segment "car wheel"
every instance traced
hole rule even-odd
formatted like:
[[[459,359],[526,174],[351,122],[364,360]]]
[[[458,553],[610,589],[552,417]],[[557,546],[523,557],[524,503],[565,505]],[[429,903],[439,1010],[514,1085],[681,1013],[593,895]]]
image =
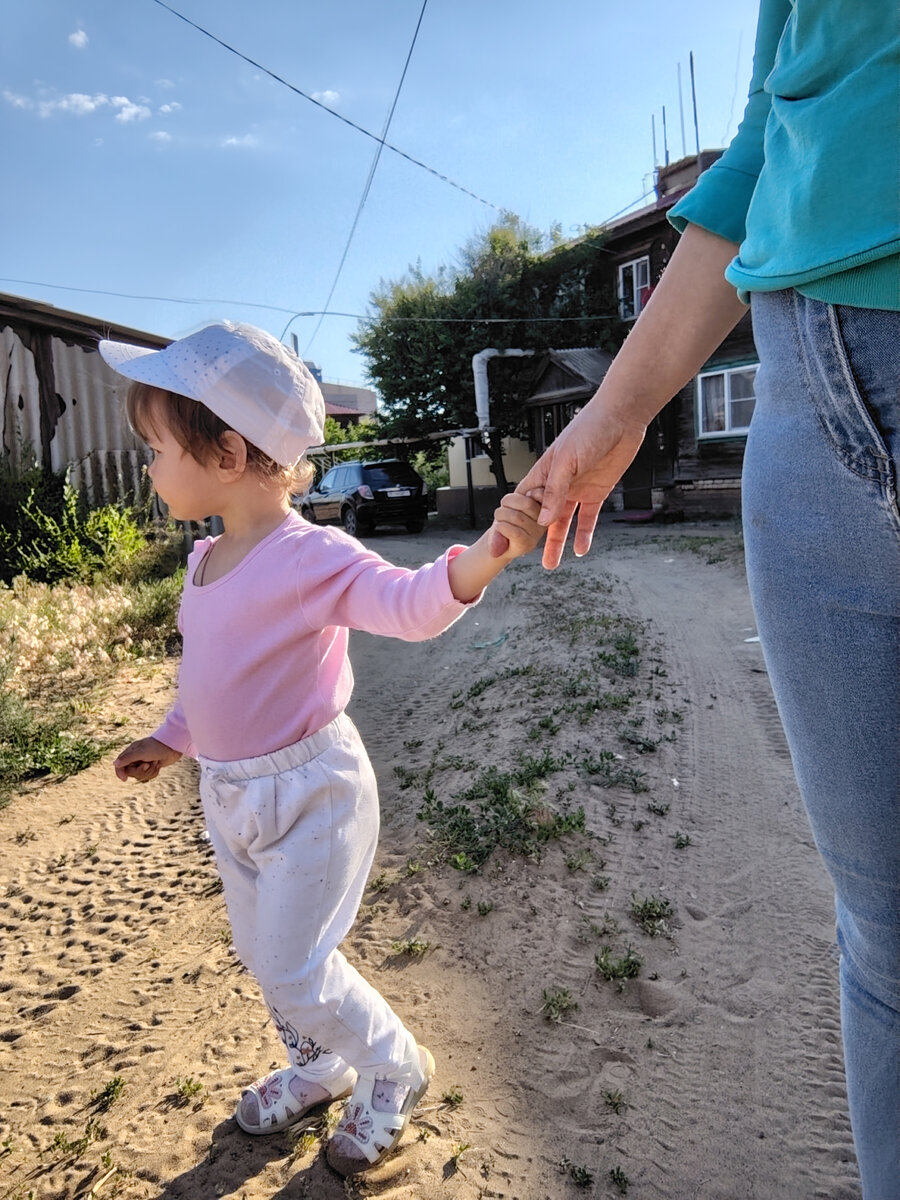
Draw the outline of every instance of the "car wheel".
[[[355,537],[359,536],[359,523],[356,512],[352,507],[348,507],[344,512],[342,516],[342,522],[344,530],[350,535]]]
[[[415,534],[422,532],[425,526],[425,520],[420,518],[418,519],[408,520],[406,523],[406,529],[408,533]]]

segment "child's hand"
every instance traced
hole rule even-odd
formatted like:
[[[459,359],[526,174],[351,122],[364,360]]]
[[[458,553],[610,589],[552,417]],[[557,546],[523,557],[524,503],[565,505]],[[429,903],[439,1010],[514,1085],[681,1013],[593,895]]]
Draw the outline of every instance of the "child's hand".
[[[117,777],[123,781],[134,780],[145,783],[157,777],[161,768],[180,760],[181,754],[154,738],[146,737],[132,743],[122,751],[115,761],[114,766]]]
[[[499,507],[495,510],[493,524],[489,532],[491,548],[502,546],[501,537],[507,546],[497,557],[508,560],[528,553],[535,549],[547,531],[536,522],[541,509],[540,495],[524,495],[514,492],[502,497]]]

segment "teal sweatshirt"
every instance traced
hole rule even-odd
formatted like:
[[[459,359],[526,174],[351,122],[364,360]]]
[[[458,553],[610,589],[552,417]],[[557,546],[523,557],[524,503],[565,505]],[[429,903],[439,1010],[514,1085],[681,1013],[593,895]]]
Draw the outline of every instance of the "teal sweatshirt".
[[[795,287],[805,295],[831,303],[900,310],[900,4],[895,0],[761,0],[752,78],[747,106],[737,134],[721,158],[701,176],[693,190],[672,208],[668,217],[679,232],[690,222],[741,245],[725,276],[742,294]]]

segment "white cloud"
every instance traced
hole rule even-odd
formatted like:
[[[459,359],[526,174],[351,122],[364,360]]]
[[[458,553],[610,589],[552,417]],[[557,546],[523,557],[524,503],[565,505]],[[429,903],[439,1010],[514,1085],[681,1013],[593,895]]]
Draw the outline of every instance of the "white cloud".
[[[220,143],[223,148],[240,148],[251,149],[257,147],[259,143],[257,138],[252,133],[239,136],[231,136],[223,139]]]
[[[82,30],[77,30],[69,35],[68,39],[69,43],[78,49],[84,49],[88,43],[88,35]]]
[[[51,98],[34,100],[7,90],[3,92],[3,97],[12,107],[24,110],[36,109],[41,118],[48,118],[58,113],[64,113],[78,117],[85,117],[104,109],[115,109],[115,120],[124,123],[142,121],[151,117],[152,113],[150,107],[146,104],[133,101],[123,95],[110,97],[102,93],[89,94],[83,93],[72,93]]]
[[[162,131],[155,131],[149,135],[150,139],[160,144],[171,143],[172,137],[168,132]]]
[[[174,82],[166,78],[162,78],[155,81],[157,86],[163,89],[174,89],[176,85]]]
[[[152,115],[149,107],[130,101],[126,96],[112,97],[111,104],[119,110],[116,115],[116,120],[125,123],[133,121],[147,119]]]
[[[311,97],[315,100],[327,106],[332,107],[336,106],[340,100],[340,94],[332,89],[319,92],[313,92]]]
[[[38,109],[41,117],[47,118],[57,111],[66,112],[76,116],[83,116],[91,114],[99,109],[107,106],[110,102],[107,96],[99,93],[92,96],[84,93],[71,93],[60,98],[52,100],[43,100],[38,103]]]
[[[161,106],[158,111],[162,114],[168,115],[181,109],[182,105],[178,101],[173,101]]]
[[[7,103],[15,108],[22,109],[28,109],[33,108],[33,102],[28,98],[4,89],[3,96]]]

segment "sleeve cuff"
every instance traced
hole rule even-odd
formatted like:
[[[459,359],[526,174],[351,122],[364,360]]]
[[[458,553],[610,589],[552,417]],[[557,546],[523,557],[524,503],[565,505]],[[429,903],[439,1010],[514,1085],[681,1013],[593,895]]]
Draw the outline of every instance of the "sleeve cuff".
[[[737,245],[744,241],[746,229],[746,215],[757,180],[757,176],[715,165],[705,172],[696,186],[666,214],[670,223],[681,233],[688,224],[695,224]]]

